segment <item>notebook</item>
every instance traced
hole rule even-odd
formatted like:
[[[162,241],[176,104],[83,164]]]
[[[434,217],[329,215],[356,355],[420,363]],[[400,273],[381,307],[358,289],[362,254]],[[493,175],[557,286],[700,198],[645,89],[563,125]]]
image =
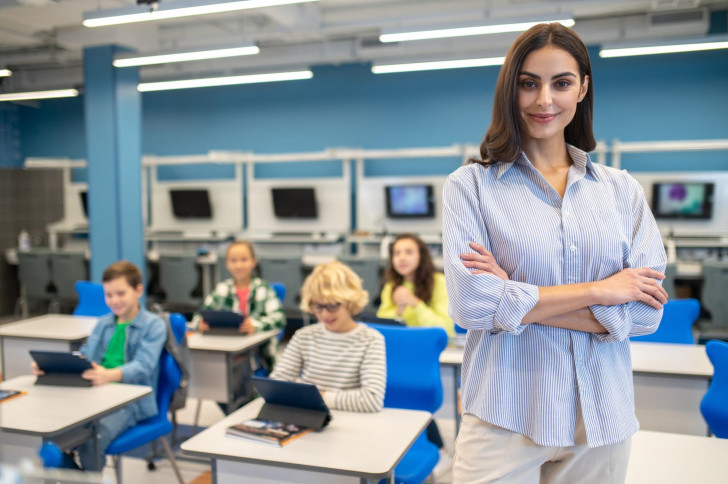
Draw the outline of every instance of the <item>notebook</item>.
[[[92,368],[91,362],[77,352],[66,352],[44,351],[31,350],[30,354],[37,365],[45,374],[37,377],[36,383],[38,385],[75,386],[83,387],[92,385],[92,381],[81,378],[81,374],[86,370]]]

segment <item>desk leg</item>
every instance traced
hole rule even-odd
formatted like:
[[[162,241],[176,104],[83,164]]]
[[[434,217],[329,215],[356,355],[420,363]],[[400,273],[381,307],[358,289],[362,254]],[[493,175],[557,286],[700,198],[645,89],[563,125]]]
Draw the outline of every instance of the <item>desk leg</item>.
[[[102,459],[105,457],[101,454],[97,425],[99,423],[95,420],[90,423],[91,432],[92,432],[91,436],[93,444],[93,454],[95,463],[95,467],[103,471],[104,463]]]

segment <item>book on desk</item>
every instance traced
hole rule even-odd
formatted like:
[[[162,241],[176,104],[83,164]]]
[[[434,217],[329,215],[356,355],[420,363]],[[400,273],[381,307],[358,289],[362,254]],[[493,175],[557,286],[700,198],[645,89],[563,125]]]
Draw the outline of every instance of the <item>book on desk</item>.
[[[251,419],[238,424],[231,426],[226,429],[226,435],[269,444],[278,446],[282,446],[301,436],[314,430],[313,428],[300,426],[293,424],[277,421],[267,420]]]

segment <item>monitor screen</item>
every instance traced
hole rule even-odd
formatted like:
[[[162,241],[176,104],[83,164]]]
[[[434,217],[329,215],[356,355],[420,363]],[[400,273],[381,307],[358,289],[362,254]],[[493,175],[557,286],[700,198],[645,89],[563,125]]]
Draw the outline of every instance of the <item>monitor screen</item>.
[[[310,187],[303,187],[299,188],[271,188],[275,216],[281,218],[317,218],[318,214],[315,192],[314,188]]]
[[[712,216],[714,184],[705,182],[661,182],[653,184],[652,210],[656,219],[710,219]]]
[[[87,219],[88,217],[88,192],[86,191],[82,191],[80,192],[79,192],[84,215]]]
[[[387,209],[387,215],[391,218],[430,218],[434,217],[434,204],[433,189],[432,185],[396,185],[396,186],[385,186]]]
[[[173,213],[176,218],[195,219],[208,219],[212,218],[212,212],[208,192],[206,189],[170,189],[169,191]]]

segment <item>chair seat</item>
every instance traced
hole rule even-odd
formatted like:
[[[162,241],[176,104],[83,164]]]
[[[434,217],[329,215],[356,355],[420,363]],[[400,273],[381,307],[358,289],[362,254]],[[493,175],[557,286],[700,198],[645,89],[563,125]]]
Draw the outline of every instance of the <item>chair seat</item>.
[[[440,458],[438,446],[428,441],[425,430],[418,438],[395,469],[395,482],[398,484],[418,484],[424,482],[437,464]]]
[[[114,455],[122,454],[166,435],[172,431],[173,425],[167,418],[160,418],[156,416],[143,421],[123,432],[112,441],[106,449],[106,453]]]

